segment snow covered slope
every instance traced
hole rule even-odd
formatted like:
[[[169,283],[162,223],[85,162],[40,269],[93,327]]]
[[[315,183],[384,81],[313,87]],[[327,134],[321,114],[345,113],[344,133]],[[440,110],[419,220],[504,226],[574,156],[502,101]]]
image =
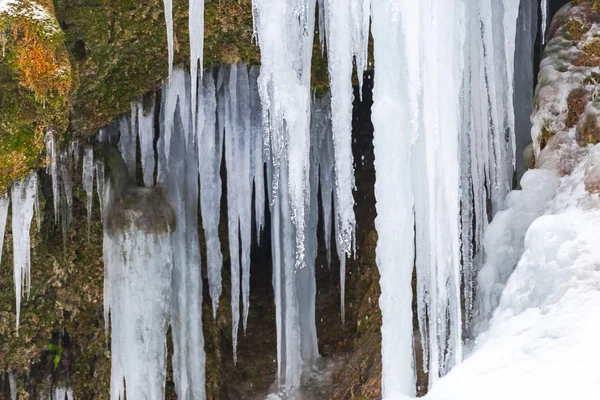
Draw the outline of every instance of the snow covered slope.
[[[533,221],[525,237],[523,254],[516,269],[510,277],[487,331],[479,336],[470,356],[433,387],[426,400],[485,400],[576,399],[597,399],[600,395],[600,376],[594,367],[600,357],[600,343],[598,339],[600,324],[600,203],[599,195],[583,182],[599,181],[596,172],[600,163],[600,145],[596,145],[582,157],[571,175],[561,178],[560,185],[554,196],[545,206],[543,215]]]

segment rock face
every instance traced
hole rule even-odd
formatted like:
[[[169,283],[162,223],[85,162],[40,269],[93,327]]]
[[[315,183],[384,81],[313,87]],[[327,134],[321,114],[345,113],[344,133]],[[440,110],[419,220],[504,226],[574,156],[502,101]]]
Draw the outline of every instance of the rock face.
[[[47,131],[65,132],[68,124],[68,107],[72,84],[70,60],[64,42],[64,35],[55,17],[52,3],[47,0],[5,0],[0,3],[0,28],[3,33],[2,40],[2,53],[0,57],[0,191],[4,191],[12,181],[23,176],[40,165],[39,158],[44,146],[44,136]]]
[[[555,135],[564,136],[560,141],[572,143],[582,147],[600,143],[600,98],[598,91],[600,59],[600,40],[598,36],[600,32],[600,2],[573,1],[562,8],[556,15],[548,32],[548,41],[543,56],[536,93],[532,135],[534,140],[535,155],[539,158],[540,152],[550,144],[550,139]],[[569,166],[564,164],[565,173],[569,172]]]

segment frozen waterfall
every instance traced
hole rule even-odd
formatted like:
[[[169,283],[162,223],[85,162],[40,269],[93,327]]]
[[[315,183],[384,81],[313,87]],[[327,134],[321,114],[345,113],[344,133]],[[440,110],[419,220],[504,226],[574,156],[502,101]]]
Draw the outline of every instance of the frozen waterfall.
[[[451,1],[441,6],[431,1],[404,4],[389,0],[373,3],[372,8],[375,65],[376,69],[373,114],[375,150],[378,246],[377,259],[381,274],[383,326],[383,379],[384,397],[395,394],[414,395],[414,378],[411,281],[413,272],[413,249],[416,249],[417,304],[419,328],[424,346],[422,363],[432,385],[462,359],[462,334],[472,312],[474,276],[483,256],[483,235],[490,215],[501,209],[512,182],[515,152],[514,148],[513,67],[519,1]],[[487,198],[491,198],[492,209],[488,209]]]

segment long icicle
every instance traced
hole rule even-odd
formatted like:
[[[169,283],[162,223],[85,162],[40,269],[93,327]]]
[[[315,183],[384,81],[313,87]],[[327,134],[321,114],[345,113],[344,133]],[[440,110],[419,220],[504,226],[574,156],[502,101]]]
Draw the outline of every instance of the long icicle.
[[[13,255],[14,263],[13,271],[15,288],[17,316],[16,317],[16,323],[17,335],[19,328],[21,303],[23,290],[28,294],[30,289],[30,270],[31,266],[30,251],[30,229],[32,222],[35,198],[37,187],[37,176],[34,172],[22,181],[16,181],[13,185],[11,190],[12,210]]]

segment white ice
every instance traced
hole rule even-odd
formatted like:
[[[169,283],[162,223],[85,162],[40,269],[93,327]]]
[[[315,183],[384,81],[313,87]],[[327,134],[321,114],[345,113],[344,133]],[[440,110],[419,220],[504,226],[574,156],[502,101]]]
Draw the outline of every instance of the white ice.
[[[546,34],[548,22],[548,18],[549,18],[548,14],[549,0],[540,0],[541,2],[541,31],[542,45],[546,45]]]
[[[137,119],[138,133],[140,145],[141,160],[144,184],[147,187],[154,187],[155,156],[154,147],[154,138],[155,134],[154,123],[155,110],[154,95],[151,98],[151,106],[149,110],[144,110],[143,102],[142,101],[134,103],[137,110]]]
[[[525,233],[533,221],[540,216],[545,205],[554,194],[559,185],[559,176],[552,170],[527,170],[521,181],[521,190],[512,191],[506,199],[507,209],[499,212],[486,230],[485,239],[486,262],[477,275],[477,290],[478,314],[475,320],[474,334],[478,334],[486,330],[493,312],[498,305],[506,283],[519,262],[523,251]]]
[[[166,234],[160,235],[142,231],[137,226],[130,226],[126,231],[110,234],[105,232],[104,243],[105,265],[105,286],[111,289],[104,295],[109,297],[111,334],[111,400],[124,399],[124,385],[126,385],[127,398],[135,400],[149,399],[163,399],[166,379],[166,358],[167,354],[166,337],[171,305],[171,275],[173,267],[173,252],[170,235]]]
[[[169,77],[171,77],[173,72],[174,48],[174,43],[173,20],[173,7],[172,0],[163,0],[164,5],[164,9],[166,29],[167,34],[168,56],[168,65]]]
[[[217,103],[214,80],[212,71],[207,71],[203,77],[203,83],[198,97],[200,106],[198,114],[198,154],[200,182],[201,187],[200,194],[200,201],[202,216],[202,221],[206,239],[207,265],[209,285],[209,291],[212,299],[213,313],[215,317],[222,289],[221,274],[223,259],[219,234],[219,225],[222,185],[220,173],[222,157],[223,141],[222,130],[216,128],[216,111]]]
[[[59,162],[55,139],[53,133],[50,132],[46,134],[45,142],[46,140],[46,171],[51,176],[52,182],[53,202],[54,208],[55,222],[58,223],[60,200],[59,177],[59,167],[58,169]]]
[[[13,255],[14,263],[13,270],[15,289],[17,315],[16,316],[16,323],[17,335],[19,327],[21,302],[24,289],[28,296],[30,288],[30,280],[31,276],[30,271],[31,266],[30,251],[31,246],[30,239],[30,230],[33,216],[35,199],[37,188],[37,175],[34,173],[21,180],[15,181],[11,189],[12,213]]]
[[[173,298],[171,313],[171,325],[173,341],[173,376],[179,398],[204,400],[206,396],[205,389],[205,364],[204,341],[202,326],[202,294],[201,261],[198,232],[198,204],[199,192],[198,169],[198,149],[195,136],[191,135],[192,127],[190,104],[190,76],[181,69],[176,69],[163,88],[163,102],[160,115],[161,127],[158,146],[159,150],[158,182],[166,188],[168,198],[175,211],[178,226],[173,233],[173,280],[172,284]]]
[[[3,247],[5,231],[7,221],[9,204],[9,196],[0,196],[0,263],[1,265]]]

